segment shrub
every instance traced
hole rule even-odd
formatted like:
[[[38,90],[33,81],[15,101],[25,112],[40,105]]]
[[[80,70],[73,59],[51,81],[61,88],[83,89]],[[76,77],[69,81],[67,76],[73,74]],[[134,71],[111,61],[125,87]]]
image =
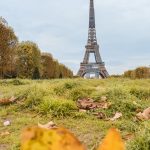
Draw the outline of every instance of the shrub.
[[[54,117],[62,117],[71,116],[73,112],[74,113],[77,109],[77,108],[76,104],[72,101],[68,100],[64,100],[50,99],[46,99],[38,106],[38,110],[41,114],[45,115],[50,114]]]
[[[17,79],[15,79],[10,82],[10,83],[14,85],[23,85],[24,84],[21,80]]]
[[[59,86],[58,86],[54,88],[54,93],[55,91],[56,95],[60,96],[64,95],[65,91],[65,88],[61,85]]]
[[[69,90],[74,88],[79,84],[72,82],[66,82],[64,85],[65,90],[66,89],[70,89]]]
[[[150,99],[150,89],[146,88],[142,88],[138,87],[139,88],[132,88],[130,91],[131,94],[135,96],[139,99],[141,100],[144,99]]]
[[[29,92],[26,98],[25,103],[23,107],[30,108],[30,109],[34,109],[34,107],[38,105],[42,102],[43,98],[45,95],[46,94],[44,90],[35,86],[34,86],[32,87],[31,87]]]
[[[77,119],[81,119],[86,118],[88,117],[87,113],[83,112],[75,112],[73,116],[73,118]]]
[[[140,108],[139,107],[139,105],[137,105],[133,102],[138,100],[135,98],[137,97],[130,95],[129,91],[125,90],[127,89],[116,87],[118,88],[113,88],[107,91],[106,94],[108,98],[108,99],[111,103],[111,107],[110,108],[109,113],[110,115],[110,110],[114,115],[117,112],[122,112],[124,117],[129,118],[127,117],[132,117],[132,115],[136,113],[136,109]]]
[[[150,129],[145,129],[142,131],[140,130],[137,134],[136,138],[128,144],[127,149],[132,150],[150,150]]]
[[[81,98],[90,97],[90,95],[93,91],[93,89],[90,89],[86,88],[88,89],[84,88],[86,89],[80,88],[74,88],[74,89],[70,91],[69,96],[69,98],[75,101],[76,101]]]
[[[108,99],[112,100],[116,100],[120,99],[121,100],[129,98],[130,95],[128,91],[122,87],[112,87],[112,88],[107,90],[106,93]]]
[[[66,92],[73,89],[73,88],[77,87],[78,84],[73,82],[67,82],[62,85],[56,86],[54,89],[54,93],[55,91],[56,95],[60,96],[65,95]]]

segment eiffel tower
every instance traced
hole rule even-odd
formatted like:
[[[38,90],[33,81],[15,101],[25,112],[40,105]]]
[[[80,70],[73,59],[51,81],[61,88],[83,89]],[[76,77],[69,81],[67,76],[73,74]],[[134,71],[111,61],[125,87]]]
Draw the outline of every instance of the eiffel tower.
[[[94,4],[94,0],[90,0],[90,4],[89,21],[88,38],[87,45],[84,47],[86,48],[85,55],[83,61],[80,65],[80,68],[77,74],[78,76],[82,77],[91,78],[90,75],[93,74],[95,75],[95,78],[107,78],[109,75],[105,67],[105,65],[100,55],[99,49],[99,45],[97,43],[96,33],[95,22],[95,17]],[[89,62],[90,54],[92,54],[93,53],[95,57],[95,63]]]

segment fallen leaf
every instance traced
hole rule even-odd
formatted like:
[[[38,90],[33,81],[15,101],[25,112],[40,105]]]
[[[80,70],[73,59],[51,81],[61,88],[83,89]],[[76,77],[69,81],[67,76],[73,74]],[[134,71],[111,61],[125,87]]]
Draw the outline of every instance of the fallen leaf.
[[[93,115],[97,116],[98,119],[106,119],[106,115],[102,112],[97,112],[99,113],[93,113]]]
[[[48,123],[43,125],[39,123],[38,122],[38,127],[47,129],[56,128],[57,127],[55,123],[52,121],[51,121]]]
[[[101,99],[101,101],[106,101],[107,99],[107,97],[106,96],[102,96]]]
[[[133,139],[135,135],[133,133],[129,133],[127,134],[122,138],[125,140],[129,140]]]
[[[18,100],[18,98],[16,98],[13,96],[10,98],[6,98],[0,99],[0,104],[3,105],[7,105],[14,102]]]
[[[80,109],[79,108],[79,112],[81,112],[86,113],[87,111],[88,110]]]
[[[0,132],[0,136],[6,136],[10,135],[10,132],[6,131],[1,133]]]
[[[25,129],[22,135],[21,150],[86,150],[84,146],[84,145],[81,144],[75,136],[66,129],[62,128],[50,129],[46,129],[38,127],[33,127]]]
[[[117,112],[113,118],[110,118],[111,121],[114,121],[122,117],[122,113]]]
[[[77,105],[79,109],[83,109],[88,110],[100,108],[104,109],[108,109],[110,105],[108,102],[104,101],[98,102],[94,102],[94,100],[89,98],[83,98],[85,99],[80,99],[77,101]]]
[[[117,129],[111,128],[113,129],[110,129],[108,133],[102,142],[102,145],[101,143],[98,149],[99,150],[125,150],[125,145],[123,141],[119,132],[120,131],[115,130]]]
[[[143,120],[150,120],[150,107],[146,109],[142,112],[139,112],[136,116],[138,119]]]

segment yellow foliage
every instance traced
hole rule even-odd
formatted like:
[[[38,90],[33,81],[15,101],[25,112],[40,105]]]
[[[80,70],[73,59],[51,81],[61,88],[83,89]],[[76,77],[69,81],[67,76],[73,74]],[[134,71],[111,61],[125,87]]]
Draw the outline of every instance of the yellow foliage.
[[[21,150],[85,150],[85,148],[78,140],[74,135],[67,130],[63,128],[52,129],[48,130],[49,129],[44,129],[37,127],[31,127],[33,128],[28,128],[23,132],[22,139],[22,145]]]
[[[110,129],[107,135],[102,142],[103,143],[99,146],[98,150],[125,150],[125,146],[123,140],[121,138],[120,134],[116,129],[112,128],[113,129]]]
[[[77,138],[71,133],[66,129],[62,128],[50,129],[45,129],[37,127],[30,127],[32,128],[28,128],[23,132],[22,139],[22,143],[21,150],[86,150],[85,146],[81,144]],[[98,150],[125,150],[125,146],[118,131],[115,129],[110,129],[110,130],[100,146],[99,146]]]

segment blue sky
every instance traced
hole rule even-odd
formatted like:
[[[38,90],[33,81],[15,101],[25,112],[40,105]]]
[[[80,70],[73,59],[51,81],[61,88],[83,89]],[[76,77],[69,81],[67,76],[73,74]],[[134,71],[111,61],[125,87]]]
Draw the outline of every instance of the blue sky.
[[[41,50],[52,53],[55,58],[66,65],[74,71],[75,74],[78,71],[80,63],[83,59],[84,54],[85,50],[85,46],[87,41],[88,23],[89,0],[19,0],[1,0],[0,5],[0,16],[4,17],[8,21],[9,25],[13,27],[20,41],[30,40],[37,43]],[[100,51],[102,58],[105,63],[109,73],[112,74],[122,74],[125,70],[132,69],[139,66],[150,66],[150,0],[95,0],[96,23],[97,35],[98,42],[100,46]]]

